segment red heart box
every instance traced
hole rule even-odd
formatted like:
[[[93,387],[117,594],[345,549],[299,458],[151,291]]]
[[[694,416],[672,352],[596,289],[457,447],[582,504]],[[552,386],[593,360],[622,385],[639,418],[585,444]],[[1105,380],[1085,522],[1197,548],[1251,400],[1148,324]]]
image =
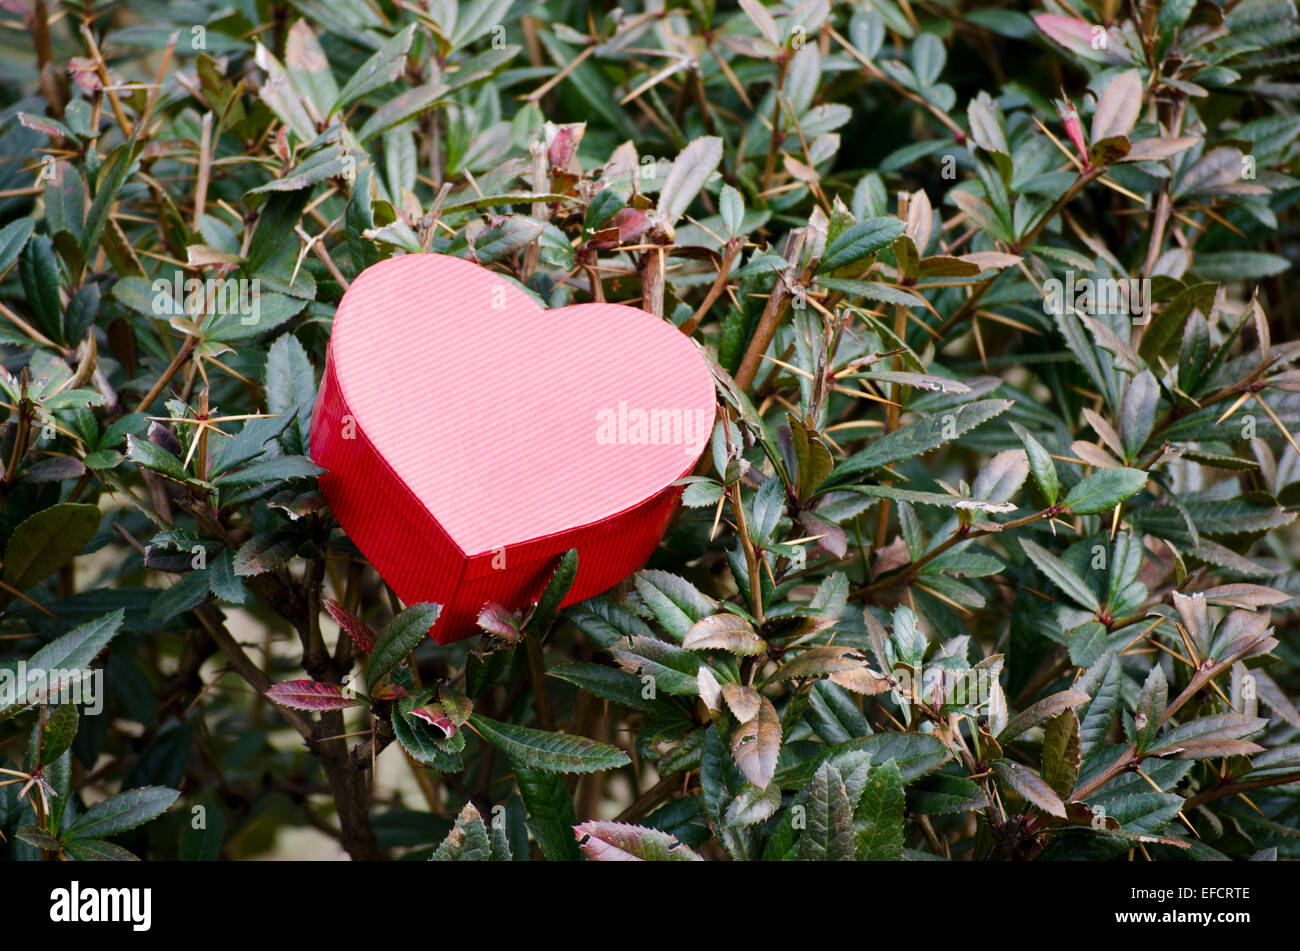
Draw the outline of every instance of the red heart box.
[[[710,438],[716,406],[711,372],[693,343],[670,324],[630,306],[596,303],[544,310],[519,287],[479,265],[441,254],[406,254],[368,267],[351,285],[338,306],[311,430],[311,456],[328,471],[318,482],[341,526],[405,603],[433,601],[444,607],[431,633],[442,644],[473,635],[478,612],[490,601],[517,611],[538,598],[564,550],[578,548],[579,570],[565,605],[599,594],[637,569],[655,549],[681,492],[671,484],[690,472]]]

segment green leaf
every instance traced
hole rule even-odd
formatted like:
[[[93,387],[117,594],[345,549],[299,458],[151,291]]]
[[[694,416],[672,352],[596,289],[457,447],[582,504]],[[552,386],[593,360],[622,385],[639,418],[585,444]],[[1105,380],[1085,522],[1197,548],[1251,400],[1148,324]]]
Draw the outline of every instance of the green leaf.
[[[71,839],[99,838],[116,834],[139,826],[157,817],[168,810],[180,795],[178,790],[163,787],[149,786],[126,791],[91,807],[66,830],[64,838]]]
[[[1122,668],[1114,653],[1108,653],[1090,667],[1086,675],[1078,682],[1084,690],[1092,689],[1093,700],[1088,704],[1080,725],[1081,746],[1084,757],[1090,756],[1102,746],[1118,711],[1122,697],[1124,677]],[[1099,684],[1091,688],[1090,682]]]
[[[298,548],[298,541],[292,533],[286,532],[273,532],[275,533],[254,535],[241,546],[234,559],[234,570],[236,575],[243,577],[256,576],[283,566],[294,556]]]
[[[911,812],[929,815],[937,815],[967,812],[985,808],[988,803],[983,789],[976,783],[963,777],[943,774],[939,774],[922,780],[907,791],[908,808]]]
[[[548,772],[573,773],[597,772],[626,765],[631,761],[623,752],[614,747],[587,739],[491,720],[475,713],[470,719],[470,723],[486,740],[516,763]]]
[[[1041,773],[1045,782],[1063,799],[1069,796],[1078,778],[1081,762],[1082,743],[1079,721],[1074,709],[1067,709],[1047,722],[1045,727],[1041,755]]]
[[[41,726],[40,739],[39,766],[47,766],[56,760],[72,745],[78,729],[79,717],[76,705],[72,703],[62,703],[52,709]]]
[[[358,141],[363,144],[388,129],[418,117],[426,112],[450,102],[448,86],[439,82],[432,82],[400,93],[378,108],[362,126],[357,135]]]
[[[572,587],[578,572],[578,550],[574,548],[566,551],[561,558],[558,565],[545,588],[532,615],[525,629],[540,633],[548,630],[561,603]]]
[[[1255,281],[1281,274],[1289,269],[1291,262],[1284,256],[1254,251],[1221,251],[1206,253],[1199,253],[1194,256],[1191,271],[1206,281],[1222,282]]]
[[[826,484],[840,485],[853,476],[896,462],[922,455],[958,437],[1006,411],[1013,405],[1011,401],[992,399],[967,403],[948,411],[933,414],[885,435],[837,465]]]
[[[855,825],[854,841],[856,858],[861,861],[896,861],[901,858],[905,834],[903,818],[905,802],[902,777],[895,762],[891,759],[869,770],[866,783],[854,813]]]
[[[422,643],[439,615],[442,606],[432,603],[423,603],[410,606],[394,617],[380,634],[368,663],[366,684],[368,692],[372,692],[376,684],[401,663],[409,653]]]
[[[806,826],[799,837],[796,856],[800,861],[852,861],[855,856],[855,834],[853,809],[841,774],[829,762],[822,762],[809,785],[806,805]]]
[[[1065,509],[1076,515],[1091,514],[1108,511],[1141,491],[1146,485],[1148,478],[1147,473],[1139,469],[1117,467],[1100,470],[1083,479],[1068,492],[1062,503]]]
[[[729,185],[723,185],[719,197],[719,210],[728,239],[743,236],[742,226],[745,208],[743,198],[738,190]],[[3,244],[2,233],[0,233],[0,245]]]
[[[492,846],[488,831],[479,813],[472,803],[467,803],[460,812],[451,831],[430,857],[432,861],[490,861],[492,857]]]
[[[150,620],[161,624],[172,618],[205,602],[210,594],[209,572],[205,570],[195,570],[187,573],[158,594],[150,608],[149,615]]]
[[[464,738],[459,732],[449,739],[443,736],[441,732],[420,718],[400,709],[407,704],[399,701],[399,712],[391,721],[395,737],[404,750],[416,761],[429,767],[447,772],[461,772],[465,766],[459,755],[458,748],[463,750]]]
[[[1121,429],[1122,444],[1127,460],[1134,461],[1152,433],[1159,399],[1159,385],[1150,370],[1145,370],[1133,379],[1127,390],[1122,408]]]
[[[667,632],[680,643],[695,623],[714,613],[716,606],[714,601],[703,594],[685,579],[664,571],[647,569],[639,572],[634,576],[634,583],[641,598]]]
[[[1181,341],[1189,319],[1194,312],[1199,312],[1204,316],[1210,312],[1217,292],[1217,283],[1207,282],[1193,285],[1179,292],[1156,313],[1144,329],[1138,345],[1138,354],[1151,365],[1156,365],[1159,357],[1171,357]]]
[[[69,679],[60,680],[51,674],[55,671],[77,671],[86,669],[111,641],[123,623],[124,611],[119,608],[78,627],[41,648],[26,662],[29,675],[39,671],[44,672],[48,692],[28,694],[27,684],[22,684],[17,696],[5,698],[6,702],[0,709],[0,720],[6,719],[22,708],[53,693],[59,686],[72,683]]]
[[[4,582],[18,590],[24,590],[71,562],[95,535],[100,521],[100,509],[94,504],[60,503],[40,511],[21,522],[13,532],[5,548],[3,574]]]
[[[1134,720],[1135,735],[1133,741],[1137,744],[1139,751],[1145,751],[1152,743],[1162,727],[1168,694],[1168,684],[1161,666],[1157,664],[1152,667],[1144,684],[1138,699]]]
[[[1102,608],[1097,596],[1086,583],[1066,563],[1028,538],[1020,540],[1026,554],[1046,577],[1081,607],[1099,613]]]
[[[166,476],[178,482],[196,481],[186,473],[182,465],[182,460],[170,452],[147,439],[127,433],[127,457],[138,465]]]
[[[395,81],[404,71],[407,53],[411,45],[416,26],[413,22],[389,40],[359,68],[345,84],[330,110],[327,120],[340,110],[345,108],[353,102]]]
[[[61,847],[60,840],[50,835],[35,825],[30,824],[19,827],[16,833],[16,838],[28,845],[44,851],[57,852]]]
[[[297,413],[296,426],[297,439],[294,451],[301,454],[306,452],[310,444],[311,416],[316,397],[316,381],[315,372],[305,350],[293,334],[286,333],[277,338],[268,351],[265,375],[268,411],[271,415],[279,416]],[[294,431],[286,430],[286,435]]]
[[[512,764],[521,796],[528,814],[527,827],[546,858],[552,861],[576,861],[582,857],[573,833],[576,819],[571,795],[563,778],[557,773],[531,768],[517,762]]]
[[[950,752],[936,736],[912,732],[873,734],[831,747],[822,757],[810,759],[777,775],[783,786],[808,782],[823,758],[827,759],[839,768],[846,759],[868,754],[875,763],[894,760],[904,782],[909,783],[937,769],[951,758]]]
[[[27,243],[22,255],[19,269],[25,302],[32,309],[41,330],[51,338],[60,338],[62,309],[59,297],[61,278],[60,267],[51,241],[46,235],[38,235]]]
[[[656,703],[642,697],[643,686],[641,681],[631,673],[604,665],[588,663],[572,663],[549,669],[548,675],[568,682],[600,698],[634,709],[653,712],[657,709]]]
[[[132,164],[133,140],[116,148],[100,168],[95,189],[95,195],[86,217],[82,248],[89,259],[93,250],[97,246],[111,208],[115,201]]]
[[[63,852],[78,861],[139,861],[139,858],[128,850],[115,844],[98,839],[77,838],[63,842]]]
[[[905,224],[897,218],[878,217],[855,222],[827,245],[817,269],[817,274],[828,274],[857,263],[875,252],[892,244],[905,230]]]
[[[235,551],[231,549],[222,549],[209,564],[208,579],[213,595],[223,601],[233,604],[244,604],[246,592],[242,578],[235,573]]]
[[[14,220],[0,229],[0,274],[5,274],[18,258],[35,228],[35,220],[30,217],[22,217]]]
[[[715,136],[705,136],[690,142],[675,159],[660,190],[657,208],[660,215],[670,224],[675,223],[685,212],[690,204],[720,163],[723,155],[723,139]]]
[[[213,485],[224,487],[263,485],[298,478],[316,477],[327,471],[323,468],[317,465],[305,456],[282,456],[277,458],[255,463],[237,471],[225,473],[213,480]]]

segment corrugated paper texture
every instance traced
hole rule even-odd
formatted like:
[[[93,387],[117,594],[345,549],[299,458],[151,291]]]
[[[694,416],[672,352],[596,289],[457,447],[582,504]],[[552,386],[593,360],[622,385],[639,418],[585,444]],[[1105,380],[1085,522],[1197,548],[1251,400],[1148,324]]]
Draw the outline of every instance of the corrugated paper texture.
[[[709,439],[714,419],[714,389],[709,369],[693,343],[671,325],[635,308],[612,304],[584,304],[544,311],[523,290],[480,266],[442,254],[395,257],[367,269],[352,285],[339,305],[311,431],[311,457],[328,471],[319,484],[345,531],[405,603],[436,601],[444,608],[433,634],[442,644],[474,634],[477,614],[489,600],[520,610],[539,595],[560,554],[576,546],[580,571],[565,604],[592,596],[617,583],[646,561],[662,534],[681,490],[671,484],[690,472]]]

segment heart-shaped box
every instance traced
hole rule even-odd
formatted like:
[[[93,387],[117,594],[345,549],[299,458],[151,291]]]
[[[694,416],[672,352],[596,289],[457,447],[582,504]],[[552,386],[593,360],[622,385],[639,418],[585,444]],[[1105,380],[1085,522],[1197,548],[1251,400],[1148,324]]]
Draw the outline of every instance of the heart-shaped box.
[[[672,484],[690,472],[710,438],[715,414],[714,386],[708,365],[693,343],[670,324],[634,307],[597,302],[544,310],[519,286],[474,263],[441,254],[407,254],[380,262],[357,276],[338,306],[311,429],[311,457],[326,470],[319,485],[343,529],[405,603],[436,601],[443,609],[431,633],[442,644],[473,635],[478,612],[490,601],[518,611],[537,599],[564,551],[577,548],[580,568],[565,605],[599,594],[641,566],[660,540],[682,489]]]

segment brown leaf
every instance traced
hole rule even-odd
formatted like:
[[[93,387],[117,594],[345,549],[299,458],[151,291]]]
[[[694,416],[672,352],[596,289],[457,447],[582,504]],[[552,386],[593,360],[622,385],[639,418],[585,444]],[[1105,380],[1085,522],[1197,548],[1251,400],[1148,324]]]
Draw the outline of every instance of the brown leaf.
[[[740,616],[727,613],[722,613],[697,621],[685,634],[682,645],[686,650],[723,650],[742,656],[756,656],[766,652],[766,643],[755,633],[751,624]]]
[[[863,667],[855,669],[836,671],[829,675],[829,680],[839,686],[862,695],[873,695],[885,692],[890,689],[891,681],[887,678],[878,675]]]
[[[1008,760],[1002,759],[992,764],[994,770],[1005,785],[1016,792],[1028,802],[1049,814],[1064,819],[1067,815],[1064,803],[1054,790],[1035,772],[1029,768]]]
[[[1180,759],[1195,759],[1243,755],[1247,756],[1264,751],[1264,747],[1249,741],[1217,737],[1181,740],[1171,747],[1153,752],[1152,755],[1169,756]]]
[[[1086,702],[1090,699],[1088,694],[1078,690],[1065,690],[1049,696],[1025,709],[1014,717],[998,735],[999,742],[1005,744],[1013,741],[1038,724],[1062,712]]]
[[[1094,147],[1104,139],[1111,137],[1127,137],[1132,130],[1139,116],[1142,104],[1143,85],[1139,70],[1132,69],[1115,76],[1100,97],[1092,122],[1091,137]]]
[[[1131,144],[1130,150],[1123,160],[1128,162],[1165,159],[1186,150],[1201,141],[1199,137],[1154,137]]]
[[[753,688],[732,683],[722,685],[721,692],[722,697],[739,722],[744,723],[753,719],[759,712],[761,697]]]
[[[732,754],[735,761],[742,774],[752,783],[760,788],[766,788],[773,777],[782,739],[780,719],[771,701],[760,695],[757,716],[742,725],[733,738]]]
[[[823,676],[831,673],[862,668],[866,668],[866,658],[861,652],[854,648],[846,646],[819,646],[805,650],[783,665],[776,674],[776,679],[794,679]]]

